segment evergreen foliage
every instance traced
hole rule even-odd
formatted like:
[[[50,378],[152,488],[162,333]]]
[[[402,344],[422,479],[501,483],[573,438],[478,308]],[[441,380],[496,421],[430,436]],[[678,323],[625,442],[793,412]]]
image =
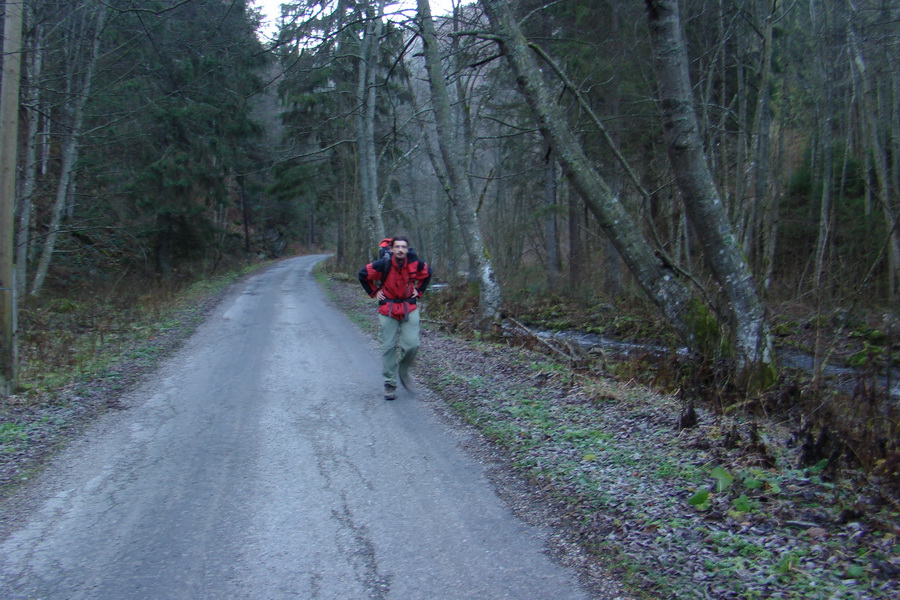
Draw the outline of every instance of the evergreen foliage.
[[[50,282],[63,283],[70,272],[91,263],[99,271],[168,275],[189,264],[214,264],[224,256],[277,255],[289,244],[335,249],[347,269],[368,258],[359,120],[367,100],[358,95],[366,32],[379,10],[375,3],[285,1],[276,40],[263,44],[255,34],[260,15],[244,1],[64,2],[33,0],[28,3],[28,56],[23,98],[36,98],[23,110],[35,161],[20,174],[34,210],[21,208],[31,235],[20,263],[31,274],[50,228],[63,172],[65,141],[77,135],[77,154],[59,231],[62,237],[51,265]],[[895,1],[858,0],[850,3],[680,0],[691,78],[706,158],[756,282],[769,302],[802,299],[822,308],[863,302],[874,308],[894,305],[900,276],[900,235],[890,235],[896,219],[900,165],[897,72],[898,5]],[[498,50],[480,6],[472,2],[436,19],[448,90],[488,255],[505,290],[620,301],[640,295],[598,223],[566,182]],[[565,85],[545,62],[543,77],[585,152],[660,255],[708,296],[717,293],[667,160],[644,4],[612,2],[545,3],[525,0],[514,3],[526,36],[566,74]],[[376,88],[373,132],[376,198],[387,234],[405,233],[439,273],[473,279],[471,263],[441,175],[415,10],[388,3],[368,86]],[[100,51],[90,78],[91,41],[98,7],[110,6],[99,33]],[[90,85],[83,126],[74,132],[73,99]]]

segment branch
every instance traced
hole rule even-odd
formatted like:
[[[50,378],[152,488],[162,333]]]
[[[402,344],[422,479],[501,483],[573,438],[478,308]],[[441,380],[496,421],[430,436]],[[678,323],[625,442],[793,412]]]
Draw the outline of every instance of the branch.
[[[177,9],[182,6],[189,4],[194,0],[182,0],[182,1],[164,9],[158,10],[138,8],[126,8],[128,9],[119,8],[110,3],[101,1],[100,3],[110,9],[120,13],[147,13],[158,16]]]
[[[542,344],[553,352],[562,356],[572,363],[577,362],[577,358],[572,356],[561,350],[555,347],[532,331],[527,327],[512,317],[507,317],[508,320],[525,333]]]
[[[621,153],[602,122],[597,116],[575,85],[549,55],[539,46],[532,42],[528,42],[528,46],[543,60],[548,64],[556,75],[573,94],[581,107],[601,133],[603,138],[645,202],[651,198],[649,193],[643,186],[625,158]],[[676,264],[666,252],[655,228],[651,224],[650,230],[657,245],[656,255],[665,265],[692,282],[705,296],[705,291],[702,285],[694,278],[692,274]]]

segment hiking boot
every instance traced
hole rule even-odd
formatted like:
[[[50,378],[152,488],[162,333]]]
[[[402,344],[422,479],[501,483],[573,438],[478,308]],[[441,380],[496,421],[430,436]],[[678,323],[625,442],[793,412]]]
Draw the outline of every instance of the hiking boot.
[[[385,400],[392,400],[396,399],[396,386],[389,384],[385,384],[384,389],[384,396]]]

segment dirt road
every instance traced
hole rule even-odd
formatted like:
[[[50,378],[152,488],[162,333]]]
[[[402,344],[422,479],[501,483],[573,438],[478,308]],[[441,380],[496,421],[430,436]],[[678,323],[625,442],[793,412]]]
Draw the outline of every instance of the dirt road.
[[[54,461],[53,465],[1,508],[16,519],[0,539],[0,597],[59,599],[354,599],[391,598],[402,600],[574,599],[590,597],[576,583],[574,573],[555,564],[543,551],[545,532],[516,520],[493,492],[480,465],[459,449],[456,434],[441,425],[423,404],[407,396],[386,403],[380,393],[380,365],[371,342],[325,300],[311,276],[312,266],[323,257],[301,257],[281,262],[235,287],[188,343],[148,381],[123,399],[126,409],[105,415]]]

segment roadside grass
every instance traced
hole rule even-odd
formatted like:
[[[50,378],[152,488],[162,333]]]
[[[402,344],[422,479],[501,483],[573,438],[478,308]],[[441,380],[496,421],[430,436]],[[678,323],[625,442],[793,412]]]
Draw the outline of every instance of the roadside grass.
[[[889,593],[879,594],[877,583],[865,578],[865,565],[842,557],[832,561],[803,561],[811,552],[839,556],[840,540],[808,540],[808,536],[748,534],[752,526],[776,528],[778,524],[767,518],[759,500],[748,497],[747,492],[765,487],[770,495],[778,490],[776,473],[766,485],[753,471],[740,475],[741,495],[731,494],[723,482],[713,463],[692,464],[691,452],[682,452],[671,432],[647,427],[644,404],[622,397],[614,415],[593,409],[589,402],[572,403],[556,391],[522,385],[515,390],[491,388],[480,375],[456,374],[454,388],[469,387],[451,406],[488,439],[509,451],[513,464],[568,513],[579,515],[588,548],[598,536],[604,540],[594,551],[610,568],[621,572],[623,562],[638,589],[677,598],[752,598],[757,597],[864,598],[889,597]],[[715,506],[688,506],[686,493],[704,488],[705,483]],[[627,435],[616,434],[616,415],[627,421],[635,418],[636,427],[626,429]],[[702,562],[692,561],[693,547],[707,556]],[[651,401],[664,403],[667,399],[657,398]],[[808,472],[800,476],[809,482]]]
[[[800,598],[835,599],[896,597],[900,558],[896,527],[900,514],[888,508],[886,514],[868,516],[853,514],[854,499],[866,491],[831,481],[822,472],[826,464],[798,470],[790,455],[771,442],[763,450],[750,443],[757,431],[735,444],[735,431],[756,426],[742,422],[740,416],[717,416],[700,410],[700,423],[691,430],[677,430],[681,400],[562,364],[550,356],[478,338],[469,341],[454,336],[459,355],[430,352],[420,354],[417,376],[465,421],[503,452],[509,463],[563,519],[572,536],[600,562],[619,575],[636,595],[648,598]],[[344,311],[371,310],[366,304],[346,305]],[[326,288],[342,284],[327,278]]]

